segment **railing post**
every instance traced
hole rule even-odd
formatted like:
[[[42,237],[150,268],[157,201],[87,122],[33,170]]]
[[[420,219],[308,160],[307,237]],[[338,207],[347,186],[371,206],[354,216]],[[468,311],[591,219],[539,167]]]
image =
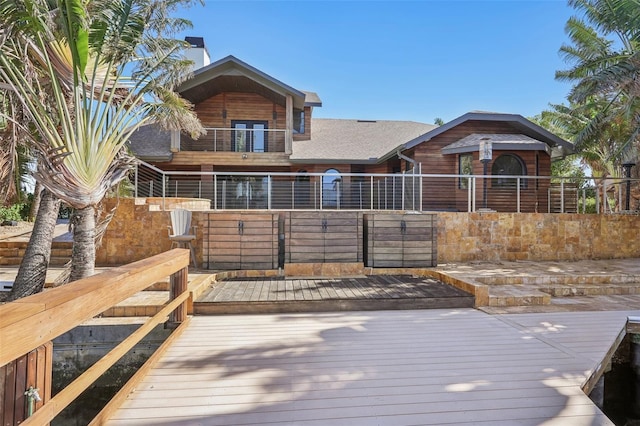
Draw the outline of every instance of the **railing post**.
[[[188,290],[188,268],[186,267],[174,273],[170,277],[170,301],[175,299],[178,296]],[[184,321],[185,321],[187,314],[187,300],[181,304],[169,315],[169,319],[167,323],[167,328],[173,328]]]
[[[370,189],[371,201],[370,199],[371,210],[375,209],[374,208],[374,180],[372,175],[370,178]]]
[[[291,208],[294,209],[295,209],[295,182],[293,179],[291,182]]]
[[[272,176],[268,174],[267,179],[267,207],[270,211],[272,208]]]
[[[468,206],[468,213],[472,212],[473,205],[472,202],[472,186],[473,188],[472,179],[470,178],[467,179],[468,198],[467,202]]]
[[[520,213],[521,211],[521,200],[520,183],[521,178],[519,177],[517,177],[517,213]]]
[[[137,162],[134,171],[134,195],[137,199],[138,197],[138,179],[139,165]]]
[[[401,204],[401,209],[404,210],[405,210],[405,175],[403,172],[402,176],[401,195],[402,193]]]
[[[471,181],[473,186],[472,195],[472,211],[475,212],[476,210],[477,187],[476,182],[477,184],[477,180],[475,176],[471,179]]]
[[[561,207],[560,212],[563,213],[564,213],[565,202],[564,199],[564,181],[562,178],[560,184],[561,192],[560,197]]]
[[[163,173],[162,178],[162,198],[163,210],[167,209],[166,208],[165,202],[166,192],[166,177]]]

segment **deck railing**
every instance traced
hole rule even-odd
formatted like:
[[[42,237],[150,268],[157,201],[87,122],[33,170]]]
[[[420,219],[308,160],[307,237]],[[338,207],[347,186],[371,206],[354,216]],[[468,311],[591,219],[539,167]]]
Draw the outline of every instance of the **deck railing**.
[[[191,139],[183,135],[181,139],[181,150],[192,151],[233,152],[284,152],[287,134],[287,130],[281,129],[259,129],[255,128],[251,129],[235,128],[205,128],[206,133],[197,140]]]
[[[76,379],[47,402],[21,424],[26,426],[47,424],[151,331],[159,324],[167,322],[174,324],[186,323],[187,300],[189,296],[187,289],[187,270],[189,262],[189,251],[185,249],[176,249],[124,266],[111,269],[100,274],[12,302],[0,306],[0,367],[63,334],[167,276],[171,277],[171,294],[169,302],[155,315],[147,319],[145,323]],[[99,424],[126,395],[128,388],[126,384],[123,389],[98,416],[92,424]]]
[[[383,174],[343,173],[339,175],[318,173],[201,172],[163,171],[142,161],[134,172],[135,197],[180,197],[210,199],[211,210],[255,209],[300,210],[397,210],[473,212],[487,210],[503,212],[575,213],[620,211],[625,207],[626,183],[630,180],[633,186],[640,184],[638,179],[610,178],[604,182],[592,177],[510,176],[400,173],[396,174]]]

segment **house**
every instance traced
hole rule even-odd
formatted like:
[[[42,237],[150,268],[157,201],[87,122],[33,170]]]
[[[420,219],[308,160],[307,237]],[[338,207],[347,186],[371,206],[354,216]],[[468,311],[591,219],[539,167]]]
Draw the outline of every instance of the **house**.
[[[189,53],[196,64],[194,75],[177,89],[192,104],[208,134],[196,140],[177,132],[166,132],[150,124],[137,131],[131,139],[131,150],[138,158],[171,175],[175,195],[194,195],[197,181],[197,197],[212,199],[212,208],[378,208],[467,211],[473,198],[473,205],[509,211],[548,211],[550,180],[535,177],[549,177],[552,160],[562,157],[573,150],[571,144],[519,115],[484,112],[470,112],[441,126],[407,121],[323,119],[313,118],[314,109],[323,106],[317,93],[296,89],[231,55],[208,64],[208,53],[201,38],[188,38],[193,47]],[[480,146],[491,146],[491,161],[483,163],[479,159]],[[483,175],[485,165],[491,182],[458,175]],[[149,184],[158,178],[150,172]]]

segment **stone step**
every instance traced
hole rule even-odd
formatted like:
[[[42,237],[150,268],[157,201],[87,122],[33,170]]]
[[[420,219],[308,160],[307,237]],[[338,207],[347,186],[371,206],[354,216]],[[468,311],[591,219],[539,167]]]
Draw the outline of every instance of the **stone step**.
[[[551,302],[551,295],[542,291],[534,286],[514,285],[500,285],[489,287],[489,306],[498,307],[522,306],[543,305],[549,305]]]
[[[565,285],[541,286],[540,290],[554,297],[588,296],[605,295],[633,295],[640,294],[640,280],[635,282],[612,284],[587,284]]]
[[[5,266],[15,266],[20,265],[28,243],[27,242],[3,241],[0,244],[0,265]],[[72,251],[72,243],[68,242],[58,242],[54,241],[52,244],[50,265],[55,266],[61,266],[66,264],[71,259]]]
[[[518,275],[511,275],[484,277],[475,277],[476,280],[484,284],[495,286],[506,285],[522,285],[543,286],[566,285],[587,285],[610,284],[615,284],[636,283],[640,282],[640,274],[615,274],[595,273],[593,274],[580,274],[576,275],[570,274],[526,276]]]

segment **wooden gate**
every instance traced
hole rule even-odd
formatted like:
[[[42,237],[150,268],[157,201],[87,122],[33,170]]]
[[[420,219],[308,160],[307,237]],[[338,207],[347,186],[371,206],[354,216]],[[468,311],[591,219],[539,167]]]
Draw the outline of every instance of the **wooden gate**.
[[[365,258],[366,266],[373,267],[431,267],[437,265],[437,214],[395,214],[375,213],[364,215],[365,237]]]
[[[287,263],[353,263],[362,262],[362,214],[358,212],[346,211],[330,211],[326,212],[290,212],[285,215],[285,236],[286,248],[285,257]]]
[[[208,214],[208,224],[203,245],[203,259],[206,268],[215,270],[276,269],[278,265],[278,213],[242,212],[213,212]]]

